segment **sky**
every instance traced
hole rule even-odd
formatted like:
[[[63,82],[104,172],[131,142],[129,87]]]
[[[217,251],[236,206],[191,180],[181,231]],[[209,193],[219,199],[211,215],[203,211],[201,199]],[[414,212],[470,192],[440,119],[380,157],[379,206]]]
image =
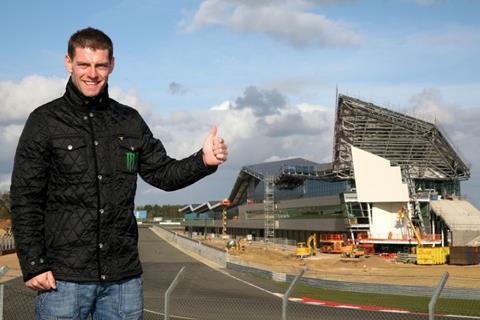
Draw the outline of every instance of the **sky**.
[[[183,158],[200,149],[212,125],[218,125],[218,133],[229,145],[229,159],[216,173],[185,189],[173,192],[163,192],[140,181],[135,204],[187,204],[228,198],[241,166],[295,157],[301,157],[321,163],[332,161],[333,129],[336,91],[432,122],[438,122],[471,168],[471,179],[462,183],[463,194],[478,207],[480,191],[480,95],[480,18],[480,0],[382,0],[206,0],[83,1],[79,2],[5,0],[0,3],[0,37],[3,41],[0,56],[0,190],[9,190],[15,148],[26,118],[35,108],[63,94],[68,76],[63,63],[68,39],[75,31],[89,26],[101,29],[111,37],[114,43],[115,69],[109,80],[110,95],[120,102],[138,109],[154,133],[164,144],[170,157]]]

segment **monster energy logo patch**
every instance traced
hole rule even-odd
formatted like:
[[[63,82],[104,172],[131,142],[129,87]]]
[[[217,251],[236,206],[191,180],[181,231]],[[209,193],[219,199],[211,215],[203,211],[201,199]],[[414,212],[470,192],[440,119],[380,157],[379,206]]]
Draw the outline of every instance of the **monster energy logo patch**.
[[[126,154],[126,158],[127,170],[131,172],[133,172],[135,167],[135,153],[131,152],[127,152]]]

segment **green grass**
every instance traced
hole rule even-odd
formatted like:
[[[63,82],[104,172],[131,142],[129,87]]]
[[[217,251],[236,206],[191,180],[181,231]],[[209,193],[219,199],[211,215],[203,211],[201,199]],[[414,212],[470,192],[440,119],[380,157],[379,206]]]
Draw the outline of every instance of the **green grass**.
[[[428,305],[430,298],[426,297],[417,297],[398,295],[393,295],[369,293],[360,293],[319,288],[302,285],[297,285],[291,296],[292,297],[304,298],[304,297],[342,303],[399,308],[411,311],[411,312],[428,313]],[[480,316],[480,296],[478,300],[444,299],[442,298],[438,300],[435,312],[435,314],[473,316]],[[280,285],[286,289],[289,285],[288,282]]]

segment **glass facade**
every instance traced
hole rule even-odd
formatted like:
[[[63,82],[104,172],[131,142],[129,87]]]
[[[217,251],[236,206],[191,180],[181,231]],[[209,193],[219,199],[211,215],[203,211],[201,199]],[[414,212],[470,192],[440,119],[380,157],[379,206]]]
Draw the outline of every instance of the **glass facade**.
[[[460,182],[459,180],[424,180],[416,179],[415,182],[415,186],[417,190],[426,190],[428,189],[436,191],[440,195],[461,195]]]
[[[303,184],[290,187],[292,188],[279,188],[275,185],[274,197],[275,201],[282,200],[289,200],[313,197],[335,195],[343,192],[347,190],[347,181],[332,181],[334,182],[317,180],[306,180]],[[256,186],[252,184],[249,189],[247,196],[248,202],[262,203],[264,198],[265,192],[264,188],[266,188],[262,180]]]
[[[279,219],[307,219],[330,218],[337,218],[342,217],[344,213],[342,205],[335,205],[333,206],[315,206],[292,208],[283,208],[275,210],[276,218]],[[264,213],[263,208],[259,210],[246,210],[246,218],[250,220],[257,219],[264,219]]]

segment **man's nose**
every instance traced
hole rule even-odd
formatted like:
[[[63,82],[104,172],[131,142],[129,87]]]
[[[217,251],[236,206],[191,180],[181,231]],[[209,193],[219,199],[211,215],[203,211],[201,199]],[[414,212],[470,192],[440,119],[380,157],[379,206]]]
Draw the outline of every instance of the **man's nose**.
[[[90,67],[89,66],[88,71],[87,73],[88,77],[92,78],[96,78],[97,76],[97,71],[95,67]]]

